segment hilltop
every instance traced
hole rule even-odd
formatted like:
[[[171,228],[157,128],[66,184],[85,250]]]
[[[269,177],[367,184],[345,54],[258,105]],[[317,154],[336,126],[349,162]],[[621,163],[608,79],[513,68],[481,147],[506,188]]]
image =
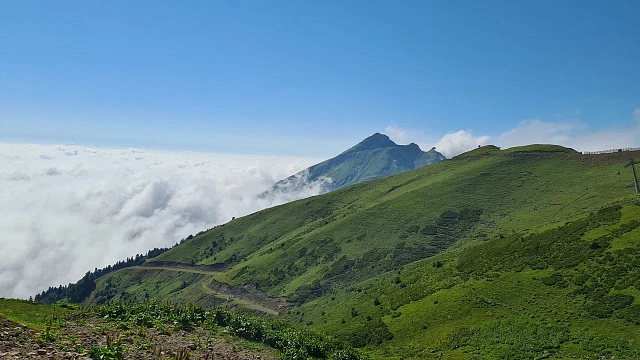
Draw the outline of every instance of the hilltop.
[[[387,135],[375,133],[351,148],[333,158],[326,160],[278,182],[262,196],[270,196],[280,193],[294,192],[316,182],[320,188],[321,194],[351,185],[380,178],[432,164],[445,159],[445,157],[433,148],[426,152],[422,151],[419,146],[413,143],[406,145],[399,145],[393,142]]]
[[[277,316],[301,327],[328,333],[365,349],[377,359],[435,358],[441,353],[453,358],[557,358],[615,356],[620,359],[640,357],[640,276],[637,271],[640,260],[640,203],[634,193],[632,173],[623,165],[640,154],[626,152],[598,155],[583,155],[566,148],[544,145],[502,150],[495,147],[476,149],[450,160],[254,213],[203,233],[137,266],[115,271],[95,280],[96,290],[84,301],[89,304],[117,300],[138,301],[150,298],[243,308]]]
[[[481,156],[485,155],[499,155],[516,154],[520,153],[529,155],[538,153],[539,154],[544,153],[548,154],[555,153],[577,154],[577,152],[573,149],[551,144],[531,144],[533,145],[519,146],[510,148],[503,150],[494,145],[490,145],[480,146],[477,148],[461,154],[456,157],[460,158]]]

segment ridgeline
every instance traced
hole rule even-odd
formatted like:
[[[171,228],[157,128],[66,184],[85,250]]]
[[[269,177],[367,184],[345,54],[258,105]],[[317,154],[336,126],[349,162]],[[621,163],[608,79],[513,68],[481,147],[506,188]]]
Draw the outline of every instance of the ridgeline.
[[[320,193],[325,193],[348,186],[411,170],[436,163],[446,158],[433,148],[425,153],[414,143],[407,145],[399,145],[393,142],[387,135],[376,133],[335,157],[324,161],[278,182],[261,196],[267,197],[299,192],[302,188],[315,185],[320,186]]]
[[[624,152],[586,156],[558,145],[535,145],[505,150],[487,146],[435,164],[254,213],[201,234],[136,267],[118,270],[96,279],[96,289],[85,303],[157,299],[242,308],[251,303],[269,307],[267,299],[281,299],[270,306],[282,320],[341,338],[379,359],[470,358],[555,358],[640,357],[640,208],[630,169],[623,166],[639,153]],[[225,295],[214,284],[227,284]]]

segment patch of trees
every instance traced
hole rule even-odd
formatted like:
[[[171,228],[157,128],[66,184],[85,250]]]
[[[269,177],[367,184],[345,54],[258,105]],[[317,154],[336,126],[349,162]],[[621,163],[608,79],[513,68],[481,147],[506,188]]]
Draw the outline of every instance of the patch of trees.
[[[366,321],[362,323],[358,330],[350,334],[350,341],[353,346],[360,348],[369,345],[379,346],[384,341],[393,339],[393,335],[389,330],[386,324],[378,317],[368,317]]]
[[[148,251],[146,255],[137,254],[135,257],[130,257],[113,265],[110,265],[101,269],[96,268],[92,271],[87,272],[82,279],[75,283],[71,283],[68,285],[61,285],[57,287],[49,287],[49,289],[35,296],[34,300],[41,303],[52,304],[61,301],[68,301],[74,303],[81,303],[96,289],[95,281],[96,279],[117,270],[129,267],[141,265],[145,260],[153,258],[169,250],[169,248],[155,248]]]
[[[99,290],[95,293],[95,300],[96,304],[101,305],[106,303],[118,295],[121,295],[123,301],[126,297],[126,293],[118,291],[117,287],[112,283],[112,278],[108,278],[105,286],[103,289]]]

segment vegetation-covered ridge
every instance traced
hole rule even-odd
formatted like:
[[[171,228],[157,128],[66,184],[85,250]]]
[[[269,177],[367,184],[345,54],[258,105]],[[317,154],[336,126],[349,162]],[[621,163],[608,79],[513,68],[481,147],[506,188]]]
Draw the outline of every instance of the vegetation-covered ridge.
[[[519,232],[496,237],[484,242],[463,247],[405,267],[333,293],[330,298],[319,298],[285,314],[285,318],[337,336],[351,339],[354,345],[367,347],[379,358],[430,358],[433,352],[464,358],[476,356],[495,359],[513,358],[532,359],[544,357],[559,358],[599,358],[603,356],[621,358],[638,358],[640,353],[640,287],[638,270],[640,263],[640,206],[630,202],[623,202],[566,223],[532,232]]]
[[[272,208],[235,220],[197,236],[138,267],[119,270],[96,280],[96,289],[86,303],[156,299],[229,307],[242,307],[244,298],[224,298],[210,287],[213,282],[259,290],[270,297],[288,300],[277,316],[304,327],[336,336],[380,359],[424,359],[443,354],[452,358],[559,358],[613,356],[620,358],[637,358],[639,332],[634,315],[640,294],[633,283],[639,230],[632,220],[640,219],[640,207],[634,204],[633,174],[624,166],[635,153],[590,155],[561,151],[529,151],[459,158]]]
[[[473,157],[491,155],[501,155],[527,153],[531,154],[534,153],[578,153],[573,149],[558,145],[548,144],[532,144],[530,145],[520,146],[503,149],[494,145],[490,145],[480,146],[476,149],[468,151],[456,156],[456,158]]]
[[[633,192],[633,180],[630,172],[617,173],[623,170],[622,163],[585,163],[585,159],[574,159],[571,154],[555,154],[550,157],[543,155],[523,155],[516,157],[495,156],[446,161],[406,173],[358,185],[320,196],[287,204],[232,221],[225,226],[208,232],[151,260],[200,265],[212,265],[229,270],[216,279],[234,285],[252,283],[274,296],[305,297],[311,287],[321,292],[338,281],[340,286],[366,279],[414,261],[433,256],[459,241],[475,241],[558,222]],[[446,215],[470,211],[478,216],[471,222]],[[448,221],[456,222],[454,226],[442,225]]]

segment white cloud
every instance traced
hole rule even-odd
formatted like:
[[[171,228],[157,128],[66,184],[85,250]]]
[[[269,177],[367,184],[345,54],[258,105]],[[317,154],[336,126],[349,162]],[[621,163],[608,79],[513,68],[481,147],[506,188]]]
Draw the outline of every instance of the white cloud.
[[[302,192],[283,198],[260,199],[256,197],[276,182],[318,161],[304,158],[148,151],[137,149],[93,149],[74,145],[54,146],[6,144],[0,144],[0,255],[0,297],[27,297],[52,286],[74,282],[95,267],[99,268],[152,248],[170,246],[186,236],[246,214],[299,197],[316,195],[320,187],[308,186]]]
[[[395,126],[388,126],[385,130],[385,134],[389,136],[393,141],[399,144],[407,144],[411,142],[415,142],[416,141],[415,137],[419,137],[423,134],[419,134],[416,130],[412,129],[405,129],[399,128]]]
[[[475,136],[471,130],[461,130],[446,134],[439,140],[431,140],[418,130],[389,127],[386,130],[390,137],[400,143],[405,143],[409,140],[418,143],[422,149],[430,149],[433,145],[440,152],[449,158],[482,145],[491,144],[506,148],[531,144],[556,144],[572,148],[579,151],[593,151],[634,147],[640,146],[640,109],[635,109],[632,114],[636,122],[622,128],[613,128],[597,130],[591,129],[586,123],[575,119],[559,121],[544,121],[540,119],[534,119],[522,121],[515,127],[496,136],[485,135]],[[580,116],[580,111],[574,111],[571,115]]]
[[[501,147],[509,147],[530,144],[565,144],[575,135],[587,128],[585,124],[577,121],[565,122],[545,122],[538,119],[526,120],[519,123],[515,128],[503,133],[493,140]]]
[[[461,153],[486,144],[489,138],[488,136],[474,136],[471,130],[461,130],[456,132],[447,134],[445,135],[435,144],[436,150],[440,152],[448,158],[449,158]]]
[[[579,151],[593,151],[631,147],[637,147],[640,143],[640,127],[636,124],[631,124],[624,128],[613,128],[597,130],[590,129],[588,125],[578,120],[554,122],[545,122],[541,120],[528,120],[520,123],[517,127],[489,140],[502,148],[531,144],[556,144],[572,148]]]
[[[416,129],[405,129],[394,126],[389,126],[385,129],[385,133],[395,142],[399,144],[407,144],[411,142],[418,144],[423,151],[429,150],[433,147],[436,147],[436,150],[448,158],[455,156],[462,152],[467,151],[485,143],[490,138],[487,136],[474,136],[472,130],[462,130],[446,134],[440,139],[433,138]]]
[[[426,135],[421,131],[414,129],[405,129],[394,126],[389,126],[385,129],[385,133],[396,143],[405,145],[411,143],[416,143],[421,149],[426,150],[430,150],[434,145],[436,139]]]

